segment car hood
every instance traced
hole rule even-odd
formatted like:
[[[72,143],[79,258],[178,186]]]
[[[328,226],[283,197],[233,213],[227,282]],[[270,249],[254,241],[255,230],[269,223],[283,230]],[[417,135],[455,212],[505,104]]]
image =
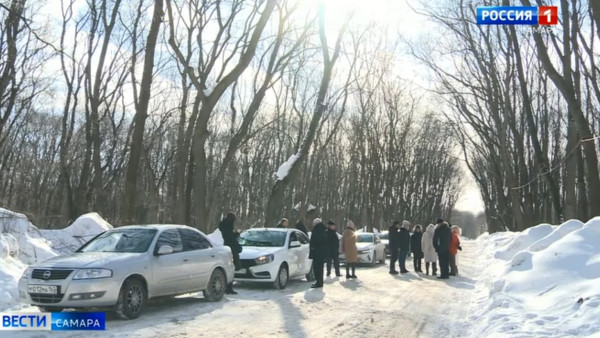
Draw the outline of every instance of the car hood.
[[[244,246],[242,251],[240,254],[240,259],[254,259],[263,255],[272,254],[274,254],[284,249],[283,247],[264,247],[248,246]]]
[[[126,260],[143,255],[145,253],[134,253],[112,252],[84,252],[80,253],[74,253],[55,257],[32,266],[34,268],[75,268],[98,267],[103,267],[117,262]]]

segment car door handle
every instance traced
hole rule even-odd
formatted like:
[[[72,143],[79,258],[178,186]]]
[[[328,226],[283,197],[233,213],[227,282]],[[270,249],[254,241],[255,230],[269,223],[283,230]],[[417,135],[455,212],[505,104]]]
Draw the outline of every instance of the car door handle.
[[[212,254],[211,257],[212,258],[213,258],[217,255]]]
[[[184,262],[187,262],[189,260],[187,259],[183,259]]]

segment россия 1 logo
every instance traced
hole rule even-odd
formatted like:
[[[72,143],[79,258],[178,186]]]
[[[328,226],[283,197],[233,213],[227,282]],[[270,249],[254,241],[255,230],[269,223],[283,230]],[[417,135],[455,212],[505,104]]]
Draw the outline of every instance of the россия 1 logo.
[[[482,25],[502,25],[506,24],[517,25],[554,25],[558,24],[558,6],[552,6],[528,7],[522,6],[489,6],[485,7],[477,7],[477,24]]]

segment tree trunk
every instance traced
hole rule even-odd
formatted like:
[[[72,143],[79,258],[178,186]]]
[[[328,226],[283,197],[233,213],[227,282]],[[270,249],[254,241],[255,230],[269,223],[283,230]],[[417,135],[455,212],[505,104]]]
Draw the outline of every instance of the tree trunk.
[[[140,92],[139,99],[136,103],[136,113],[134,117],[134,129],[130,149],[130,159],[126,170],[125,179],[125,201],[122,216],[122,221],[127,224],[137,221],[134,217],[134,211],[136,199],[136,187],[142,153],[144,148],[143,144],[143,140],[145,129],[145,124],[148,114],[148,107],[151,96],[151,92],[154,63],[154,57],[158,35],[163,16],[163,0],[155,0],[153,16],[145,48],[145,52],[143,72],[140,88]],[[136,68],[134,63],[131,68]],[[138,86],[134,82],[132,86]]]

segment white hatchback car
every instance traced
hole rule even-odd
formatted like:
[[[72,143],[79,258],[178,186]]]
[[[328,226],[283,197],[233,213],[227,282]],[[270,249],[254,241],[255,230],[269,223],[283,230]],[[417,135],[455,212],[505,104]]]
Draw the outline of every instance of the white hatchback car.
[[[239,240],[243,248],[240,257],[242,269],[235,272],[234,280],[241,282],[271,282],[278,289],[284,289],[290,278],[305,277],[309,282],[314,279],[312,271],[312,260],[308,258],[309,254],[309,238],[302,232],[295,229],[275,228],[254,228],[241,233]]]
[[[384,264],[386,256],[385,251],[385,246],[376,234],[367,232],[356,232],[357,239],[356,248],[357,246],[358,260],[359,263],[366,263],[374,265],[378,262]],[[340,253],[340,261],[345,261],[344,253]]]

